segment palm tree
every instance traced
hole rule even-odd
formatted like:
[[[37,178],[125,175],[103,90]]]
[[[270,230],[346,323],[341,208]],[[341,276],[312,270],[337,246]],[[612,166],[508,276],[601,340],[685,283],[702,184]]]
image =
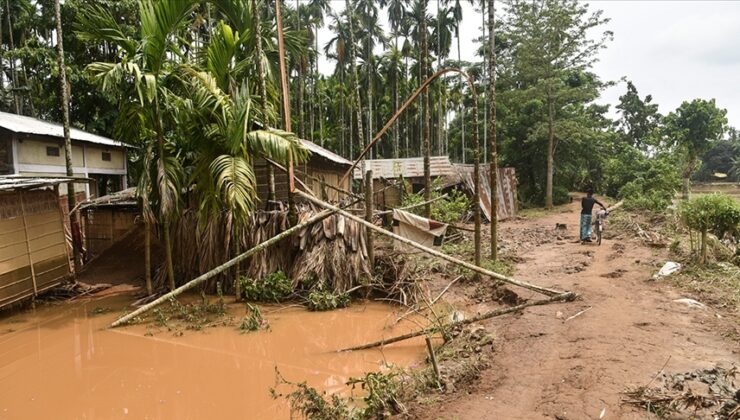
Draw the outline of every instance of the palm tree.
[[[171,145],[167,138],[168,132],[162,99],[172,94],[168,86],[173,83],[178,63],[167,58],[179,55],[179,50],[169,41],[187,18],[194,5],[194,1],[166,1],[140,0],[140,13],[141,23],[139,40],[125,37],[122,29],[114,17],[102,6],[90,5],[83,9],[80,35],[83,39],[107,42],[120,48],[120,61],[108,63],[99,62],[88,65],[88,71],[103,90],[114,96],[121,83],[129,80],[137,100],[124,102],[122,106],[121,118],[128,120],[130,127],[139,127],[138,131],[130,136],[135,140],[143,143],[147,151],[138,191],[143,200],[143,213],[148,225],[155,220],[152,203],[158,206],[157,218],[162,227],[165,251],[167,279],[170,288],[175,289],[175,279],[170,232],[170,225],[180,202],[182,179],[182,169],[178,161],[170,154]]]
[[[348,21],[349,45],[349,64],[352,69],[352,81],[354,88],[354,100],[358,138],[358,144],[360,148],[364,143],[362,140],[364,133],[362,119],[362,104],[360,94],[359,81],[356,62],[355,37],[353,21],[354,19],[354,11],[352,7],[351,0],[345,0],[345,11]],[[350,138],[350,155],[353,159],[354,155],[353,145],[354,141]]]
[[[408,0],[383,0],[379,3],[381,7],[388,6],[388,17],[391,27],[392,35],[394,39],[394,48],[391,57],[395,58],[400,57],[400,51],[398,43],[401,28],[408,4]],[[399,105],[399,81],[398,66],[393,65],[391,76],[393,80],[393,107],[394,113],[397,112]],[[400,157],[399,149],[400,125],[396,124],[393,131],[394,135],[394,158]],[[408,143],[405,147],[408,148]]]

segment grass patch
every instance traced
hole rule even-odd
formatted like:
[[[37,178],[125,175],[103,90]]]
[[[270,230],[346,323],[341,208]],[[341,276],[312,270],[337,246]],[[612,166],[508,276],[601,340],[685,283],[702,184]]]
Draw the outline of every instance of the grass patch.
[[[698,295],[702,301],[711,303],[715,306],[725,308],[737,313],[740,309],[740,267],[727,263],[709,264],[705,267],[693,266],[689,266],[683,270],[669,277],[670,281],[676,286],[682,289]]]

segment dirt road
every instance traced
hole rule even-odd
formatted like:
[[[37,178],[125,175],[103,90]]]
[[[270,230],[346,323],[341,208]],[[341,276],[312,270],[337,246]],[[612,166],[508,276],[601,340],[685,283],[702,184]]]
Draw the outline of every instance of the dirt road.
[[[456,419],[600,419],[613,419],[646,418],[646,414],[626,405],[620,405],[620,393],[627,385],[646,385],[668,360],[666,371],[687,371],[716,365],[740,365],[740,349],[738,343],[722,338],[719,331],[730,321],[727,317],[719,318],[714,310],[693,308],[672,301],[686,296],[661,282],[649,281],[657,266],[665,261],[665,252],[647,248],[635,239],[605,240],[601,246],[578,244],[578,205],[574,203],[562,212],[535,219],[506,222],[501,225],[501,238],[517,238],[528,232],[554,232],[555,223],[567,223],[567,229],[547,236],[551,238],[518,253],[525,259],[517,267],[517,277],[538,284],[577,292],[583,298],[571,303],[530,308],[518,316],[493,320],[485,325],[497,336],[492,365],[466,395],[453,396],[424,409],[423,418]],[[515,290],[523,297],[534,297],[525,291]],[[568,318],[586,310],[574,318]]]

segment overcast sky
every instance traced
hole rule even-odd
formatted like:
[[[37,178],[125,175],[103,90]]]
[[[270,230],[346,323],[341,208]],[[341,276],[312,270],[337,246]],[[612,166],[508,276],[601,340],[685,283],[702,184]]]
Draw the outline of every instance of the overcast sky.
[[[719,107],[727,109],[730,124],[740,129],[740,1],[699,1],[605,0],[588,2],[591,8],[604,10],[604,16],[612,19],[605,28],[614,31],[614,38],[600,54],[594,70],[604,80],[619,80],[623,77],[633,81],[641,95],[651,94],[664,115],[673,110],[686,100],[697,98],[709,99],[715,98]],[[461,31],[462,59],[473,61],[476,47],[472,40],[479,36],[481,16],[468,2],[464,2],[464,20]],[[615,105],[627,87],[622,82],[603,92],[600,102]],[[332,37],[330,31],[326,28],[319,33],[320,48]],[[328,74],[334,66],[333,62],[321,60],[319,70]],[[344,1],[332,1],[333,7],[340,11],[344,6]],[[430,14],[436,13],[436,0],[429,1]],[[386,24],[386,14],[382,13],[381,21]]]

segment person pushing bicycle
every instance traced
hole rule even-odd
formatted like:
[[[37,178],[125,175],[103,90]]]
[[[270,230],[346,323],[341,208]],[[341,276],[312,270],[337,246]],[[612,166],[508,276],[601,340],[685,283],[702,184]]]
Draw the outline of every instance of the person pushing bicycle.
[[[580,238],[582,242],[592,242],[591,238],[592,230],[592,215],[594,204],[598,204],[606,212],[606,207],[593,196],[593,189],[589,188],[587,191],[587,196],[582,198],[581,203],[582,208],[580,222]]]

